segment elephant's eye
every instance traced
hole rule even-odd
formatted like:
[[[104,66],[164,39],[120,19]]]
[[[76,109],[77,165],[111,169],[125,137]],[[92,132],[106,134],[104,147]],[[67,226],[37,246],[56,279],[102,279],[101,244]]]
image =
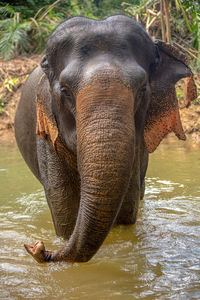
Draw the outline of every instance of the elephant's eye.
[[[123,41],[120,45],[120,47],[122,50],[126,50],[127,48],[127,44],[124,42]]]
[[[69,90],[70,89],[65,86],[64,86],[62,87],[61,88],[61,93],[64,95],[69,97],[70,95],[71,97],[71,94]]]
[[[73,98],[73,97],[72,93],[68,87],[64,86],[62,86],[61,89],[61,93],[64,97],[65,98],[69,99],[70,100],[74,99]]]
[[[147,85],[145,84],[140,88],[140,92],[145,93],[147,89]]]
[[[88,45],[86,45],[81,48],[81,49],[84,54],[88,54],[91,49]]]

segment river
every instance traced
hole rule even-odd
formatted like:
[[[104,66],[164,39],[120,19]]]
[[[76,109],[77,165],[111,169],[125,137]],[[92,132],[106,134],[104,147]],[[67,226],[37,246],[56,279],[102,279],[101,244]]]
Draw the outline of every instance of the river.
[[[43,240],[47,249],[54,250],[62,246],[63,241],[56,237],[48,207],[44,195],[43,189],[26,166],[15,145],[1,146],[0,153],[0,299],[83,299],[94,300],[121,299],[125,300],[134,299],[200,299],[200,157],[200,148],[191,146],[191,141],[181,142],[174,138],[170,138],[163,142],[151,156],[147,175],[145,199],[141,201],[139,215],[135,226],[118,226],[113,229],[96,255],[87,263],[78,264],[60,263],[38,264],[24,251],[23,243],[33,244],[36,240]]]

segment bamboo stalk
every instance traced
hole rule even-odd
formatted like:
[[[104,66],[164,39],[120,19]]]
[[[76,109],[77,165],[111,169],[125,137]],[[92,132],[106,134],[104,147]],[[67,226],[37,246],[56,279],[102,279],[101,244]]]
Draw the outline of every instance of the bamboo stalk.
[[[149,33],[149,27],[150,19],[150,15],[147,10],[147,15],[146,28],[147,33]]]
[[[163,1],[165,0],[160,0],[160,10],[161,24],[162,40],[165,41],[166,41],[165,25],[164,18],[164,7],[163,3],[164,5]]]
[[[146,27],[147,32],[149,32],[149,29],[157,19],[157,17],[153,17]]]
[[[157,13],[151,10],[152,9],[147,9],[148,12],[154,16],[157,16]]]
[[[189,49],[182,46],[182,45],[176,43],[176,42],[172,43],[175,44],[175,45],[183,50],[189,54],[189,55],[197,60],[198,60],[198,57],[192,53]]]
[[[188,48],[190,52],[191,50],[191,53],[195,53],[194,54],[196,53],[197,54],[200,52],[198,50],[191,48],[191,45],[179,36],[178,37],[175,33],[174,35],[176,38],[176,39],[180,41],[187,46],[187,50]]]
[[[169,5],[168,0],[163,0],[164,8],[165,17],[166,31],[166,40],[169,44],[171,41],[171,33],[169,21]]]

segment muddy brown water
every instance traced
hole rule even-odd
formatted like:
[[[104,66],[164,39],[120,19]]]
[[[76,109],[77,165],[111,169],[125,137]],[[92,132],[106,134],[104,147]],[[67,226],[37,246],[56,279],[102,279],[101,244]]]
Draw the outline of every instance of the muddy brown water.
[[[25,251],[23,247],[24,242],[32,244],[39,239],[44,241],[47,249],[55,250],[62,245],[63,241],[56,237],[42,187],[33,176],[26,166],[19,153],[16,146],[1,146],[0,151],[0,299],[93,299],[97,300],[118,299],[200,299],[200,157],[200,147],[192,148],[190,142],[179,142],[174,137],[163,142],[156,152],[151,155],[147,178],[145,199],[141,203],[137,224],[133,226],[120,226],[113,229],[100,249],[93,259],[87,263],[80,264],[62,263],[41,265],[34,261]]]

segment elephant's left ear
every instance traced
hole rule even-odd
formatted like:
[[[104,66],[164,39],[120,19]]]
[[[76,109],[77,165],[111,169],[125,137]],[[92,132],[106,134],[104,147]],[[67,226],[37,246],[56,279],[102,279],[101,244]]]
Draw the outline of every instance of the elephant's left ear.
[[[57,126],[56,121],[52,112],[52,99],[50,91],[49,82],[45,74],[44,73],[39,82],[36,103],[37,101],[37,119],[36,134],[37,134],[39,138],[46,139],[50,139],[54,148],[55,148],[55,143],[58,136],[58,130]]]
[[[188,66],[186,56],[180,51],[178,47],[156,39],[155,43],[160,57],[159,64],[152,71],[150,79],[151,91],[149,108],[148,108],[144,132],[144,137],[147,149],[150,153],[154,151],[160,143],[166,134],[174,132],[178,138],[184,140],[186,139],[180,118],[178,103],[176,95],[175,86],[176,82],[182,78],[187,77],[185,87],[185,102],[187,107],[189,106],[190,102],[197,97],[196,85],[195,85],[192,72]]]

